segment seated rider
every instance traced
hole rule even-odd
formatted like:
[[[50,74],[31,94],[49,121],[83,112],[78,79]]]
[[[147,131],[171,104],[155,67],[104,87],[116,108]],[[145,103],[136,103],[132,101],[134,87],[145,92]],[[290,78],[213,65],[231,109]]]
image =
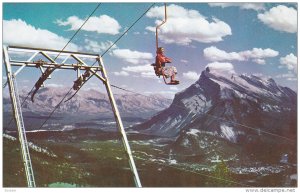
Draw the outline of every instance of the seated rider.
[[[171,77],[171,82],[169,83],[179,83],[179,81],[177,80],[175,80],[175,76],[177,73],[177,69],[173,66],[166,67],[165,64],[166,63],[171,63],[172,61],[172,60],[164,55],[164,48],[160,47],[157,49],[156,62],[155,62],[157,69],[158,67],[158,71],[161,71],[163,75],[167,78]]]

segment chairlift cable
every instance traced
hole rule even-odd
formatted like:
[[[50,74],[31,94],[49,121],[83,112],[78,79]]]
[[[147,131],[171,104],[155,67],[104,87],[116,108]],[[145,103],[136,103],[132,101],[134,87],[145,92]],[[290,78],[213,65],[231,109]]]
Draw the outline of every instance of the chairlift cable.
[[[80,27],[74,34],[67,43],[62,49],[59,53],[54,59],[54,61],[56,60],[68,45],[73,39],[82,28],[87,22],[90,18],[96,11],[100,6],[101,4],[100,2],[95,9],[93,11],[84,22]]]
[[[125,31],[114,43],[110,45],[107,49],[101,56],[102,57],[118,42],[134,25],[150,10],[156,3],[153,3],[137,20]]]

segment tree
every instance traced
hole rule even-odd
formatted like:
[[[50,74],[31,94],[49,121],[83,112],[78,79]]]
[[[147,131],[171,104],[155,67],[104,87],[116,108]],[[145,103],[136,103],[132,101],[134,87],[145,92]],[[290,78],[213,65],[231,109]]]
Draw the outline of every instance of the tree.
[[[210,177],[208,182],[207,185],[213,187],[230,187],[233,185],[233,181],[230,170],[229,169],[225,162],[222,159],[215,167],[214,171],[212,173],[211,177]]]

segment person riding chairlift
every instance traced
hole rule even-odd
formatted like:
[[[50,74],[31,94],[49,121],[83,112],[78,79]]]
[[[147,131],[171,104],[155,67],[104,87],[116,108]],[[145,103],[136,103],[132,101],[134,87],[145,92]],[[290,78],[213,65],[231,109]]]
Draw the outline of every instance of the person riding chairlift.
[[[156,52],[156,60],[155,65],[156,63],[157,71],[159,72],[164,76],[167,78],[171,77],[171,84],[177,84],[180,82],[177,80],[175,80],[175,76],[177,73],[177,69],[173,66],[166,67],[165,64],[166,63],[171,63],[172,61],[173,60],[169,58],[164,55],[164,48],[159,46]]]

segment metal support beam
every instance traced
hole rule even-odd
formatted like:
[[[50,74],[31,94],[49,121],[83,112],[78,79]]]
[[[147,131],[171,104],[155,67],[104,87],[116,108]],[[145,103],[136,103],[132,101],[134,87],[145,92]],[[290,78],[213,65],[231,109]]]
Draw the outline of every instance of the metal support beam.
[[[92,67],[87,66],[87,65],[84,66],[75,64],[63,64],[63,65],[58,68],[61,69],[67,69],[74,70],[74,68],[79,68],[81,70],[86,70],[87,67],[89,67],[91,69],[93,69],[98,71],[102,68],[94,66]],[[16,66],[35,67],[36,69],[36,63],[32,62],[20,61],[11,60],[10,63],[12,66]],[[50,67],[51,68],[55,68],[57,65],[58,64],[46,63],[42,65],[42,66],[46,68]]]
[[[15,119],[18,131],[18,134],[21,147],[21,151],[24,165],[27,182],[28,187],[35,187],[35,181],[31,161],[26,135],[25,127],[24,125],[22,113],[21,106],[18,94],[17,87],[15,79],[12,74],[12,71],[6,46],[4,46],[3,49],[3,54],[6,68],[8,84],[9,85],[10,97],[12,102],[14,119]]]
[[[106,82],[106,78],[104,77],[102,77],[99,75],[91,68],[90,71],[94,73],[94,75],[98,78],[104,83]],[[86,66],[88,65],[84,63],[86,62],[84,62],[79,58],[75,55],[73,55],[71,56],[85,66]],[[100,64],[99,63],[98,69],[100,66],[101,71],[104,66]],[[98,57],[99,59],[99,56]]]
[[[23,64],[14,74],[15,77],[19,72],[21,72],[21,70],[27,65]],[[26,61],[29,62],[34,59],[34,57],[40,52],[36,52]]]
[[[35,51],[42,51],[49,54],[55,54],[60,53],[60,55],[78,54],[82,55],[81,56],[94,58],[98,57],[98,54],[94,54],[81,52],[76,52],[66,51],[50,49],[38,48],[25,47],[19,46],[9,46],[7,47],[9,51],[16,51],[21,52],[19,51],[25,52],[29,52],[31,53]]]
[[[104,83],[107,91],[108,95],[112,108],[116,121],[118,128],[121,134],[122,138],[123,145],[126,151],[126,155],[127,155],[130,167],[133,174],[136,187],[142,187],[139,177],[134,160],[132,154],[131,150],[127,137],[118,109],[113,95],[112,92],[108,78],[103,64],[102,58],[99,57],[99,65],[102,66],[102,76],[105,78],[106,82]]]

